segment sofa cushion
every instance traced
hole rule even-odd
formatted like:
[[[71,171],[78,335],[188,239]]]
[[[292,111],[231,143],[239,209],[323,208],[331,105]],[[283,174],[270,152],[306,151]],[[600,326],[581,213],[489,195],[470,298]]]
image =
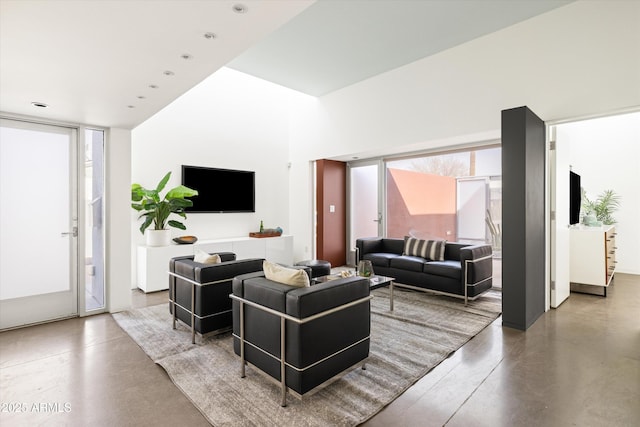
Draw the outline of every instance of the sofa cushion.
[[[389,267],[390,263],[393,258],[396,258],[400,255],[388,253],[369,253],[361,257],[365,260],[370,260],[373,266]]]
[[[368,279],[357,276],[352,277],[336,279],[316,285],[310,288],[305,288],[295,289],[287,293],[286,300],[286,313],[298,318],[304,318],[368,296],[370,292],[370,285]]]
[[[391,259],[390,266],[392,268],[400,269],[409,271],[422,272],[424,265],[427,261],[423,258],[414,256],[410,256],[402,255]]]
[[[395,254],[402,255],[404,246],[404,239],[388,238],[382,238],[382,250],[375,252],[383,252]]]
[[[445,246],[445,260],[454,260],[459,261],[461,258],[460,251],[464,248],[469,246],[469,244],[466,244],[454,242],[447,242]]]
[[[253,259],[244,259],[227,262],[223,262],[219,264],[205,265],[196,265],[194,271],[194,280],[200,283],[205,284],[222,280],[230,280],[237,275],[261,270],[263,260],[259,258]]]
[[[448,277],[453,279],[462,280],[461,269],[461,265],[459,261],[446,260],[444,261],[431,261],[424,264],[423,268],[423,272],[434,275]]]
[[[242,292],[246,300],[258,303],[262,305],[280,312],[284,313],[286,309],[286,294],[290,291],[294,289],[293,287],[270,280],[263,276],[245,278],[242,282]],[[234,294],[236,294],[235,282],[234,284]]]
[[[196,249],[194,256],[194,262],[205,264],[217,264],[221,262],[221,257],[217,254],[210,254],[200,249]]]
[[[244,281],[248,279],[259,278],[264,278],[264,272],[262,270],[254,272],[241,274],[234,277],[232,281],[232,293],[237,296],[243,298],[245,297],[244,292]]]
[[[265,260],[263,263],[263,269],[266,278],[273,281],[291,286],[300,287],[310,287],[310,282],[309,277],[304,269],[299,269],[287,268],[282,266]]]
[[[445,241],[443,240],[426,240],[418,239],[406,236],[404,242],[404,246],[403,255],[416,256],[429,260],[440,261],[444,261]]]

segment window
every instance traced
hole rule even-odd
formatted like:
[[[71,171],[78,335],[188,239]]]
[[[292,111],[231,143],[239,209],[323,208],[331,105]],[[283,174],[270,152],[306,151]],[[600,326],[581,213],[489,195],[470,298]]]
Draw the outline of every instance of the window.
[[[85,176],[84,189],[85,229],[84,235],[85,299],[85,308],[87,312],[105,308],[104,241],[104,202],[104,130],[85,129],[84,146],[84,158]]]
[[[444,239],[450,241],[465,241],[471,243],[492,243],[496,250],[500,244],[501,196],[501,147],[482,148],[386,161],[386,237],[402,237],[407,235],[425,239]]]

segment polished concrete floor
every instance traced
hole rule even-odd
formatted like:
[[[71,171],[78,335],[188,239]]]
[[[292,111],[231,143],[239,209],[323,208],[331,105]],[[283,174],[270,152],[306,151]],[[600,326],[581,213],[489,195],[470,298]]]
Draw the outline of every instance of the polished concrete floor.
[[[499,318],[368,422],[369,426],[640,426],[640,276],[617,274],[606,298],[575,293],[558,309],[547,312],[526,332],[503,328]],[[87,318],[67,320],[0,333],[0,426],[163,426],[167,425],[208,426],[207,421],[173,384],[164,371],[153,363],[107,313]],[[150,305],[167,301],[166,291],[147,295],[134,291],[134,306]]]

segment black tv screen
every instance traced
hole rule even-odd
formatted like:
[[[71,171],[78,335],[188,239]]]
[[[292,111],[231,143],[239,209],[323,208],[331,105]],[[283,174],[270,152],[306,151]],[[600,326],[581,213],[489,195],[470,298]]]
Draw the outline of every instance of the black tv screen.
[[[251,171],[234,170],[182,165],[182,185],[197,190],[199,194],[189,200],[193,200],[193,206],[185,209],[186,212],[195,213],[220,213],[255,212],[255,172]]]
[[[581,181],[580,176],[572,171],[570,171],[570,183],[569,194],[570,212],[570,216],[569,220],[570,224],[575,224],[579,223],[580,211],[581,206],[582,202],[581,187]]]

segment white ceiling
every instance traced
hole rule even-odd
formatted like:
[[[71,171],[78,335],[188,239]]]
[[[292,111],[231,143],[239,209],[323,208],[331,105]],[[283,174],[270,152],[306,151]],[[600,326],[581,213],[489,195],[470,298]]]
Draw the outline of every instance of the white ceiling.
[[[111,127],[132,128],[141,123],[314,2],[307,0],[232,1],[170,0],[0,0],[0,111],[49,119]],[[231,7],[240,3],[248,7],[247,13],[238,14]],[[49,108],[39,109],[30,105],[33,101],[47,103]],[[211,31],[218,36],[210,40],[203,36]],[[192,60],[181,59],[182,54],[192,55]],[[166,70],[174,72],[172,76],[163,75]]]
[[[503,28],[570,2],[561,0],[318,0],[164,0],[83,0],[0,0],[0,111],[12,114],[35,116],[47,119],[129,129],[138,125],[224,65],[312,95],[319,96]],[[246,5],[247,13],[235,13],[232,7],[237,4]],[[47,109],[32,107],[34,101],[49,104]],[[206,32],[216,33],[214,40],[203,37]],[[192,55],[191,59],[181,59],[182,54]],[[175,75],[163,75],[167,69]]]
[[[320,96],[493,32],[571,2],[540,0],[391,0],[320,0],[230,63],[230,67],[311,95]]]

